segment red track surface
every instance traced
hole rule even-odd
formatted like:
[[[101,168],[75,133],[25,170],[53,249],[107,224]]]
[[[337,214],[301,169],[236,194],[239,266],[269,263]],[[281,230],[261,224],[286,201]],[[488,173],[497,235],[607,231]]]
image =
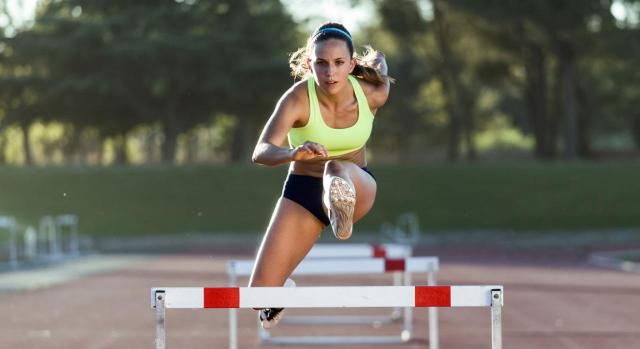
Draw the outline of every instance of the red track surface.
[[[547,349],[578,348],[593,349],[640,348],[640,275],[602,269],[572,262],[554,264],[533,257],[517,264],[507,263],[509,258],[488,261],[484,258],[449,260],[444,255],[438,277],[439,284],[501,284],[505,286],[505,306],[503,314],[503,348],[526,349]],[[226,260],[232,258],[251,258],[247,255],[222,256],[188,255],[165,255],[130,264],[118,270],[95,274],[49,288],[13,293],[0,293],[0,348],[154,348],[154,313],[150,308],[149,289],[154,286],[225,286],[227,281],[224,266]],[[226,310],[167,310],[167,348],[228,348],[228,320]],[[442,349],[490,348],[490,314],[488,308],[440,308],[440,345]],[[371,334],[399,334],[400,325],[364,326],[327,327],[317,325],[313,327],[281,324],[274,335]],[[298,285],[390,285],[391,276],[359,277],[297,278]],[[239,348],[275,348],[258,343],[254,311],[239,310]],[[426,309],[414,309],[414,338],[409,344],[377,346],[373,348],[427,348]],[[386,309],[349,309],[347,313],[384,314]],[[426,276],[414,274],[414,284],[426,284]],[[289,313],[308,314],[309,310],[295,309]],[[348,348],[363,349],[371,346],[353,346]],[[317,346],[317,348],[335,348],[339,346]],[[286,346],[291,349],[304,347]]]

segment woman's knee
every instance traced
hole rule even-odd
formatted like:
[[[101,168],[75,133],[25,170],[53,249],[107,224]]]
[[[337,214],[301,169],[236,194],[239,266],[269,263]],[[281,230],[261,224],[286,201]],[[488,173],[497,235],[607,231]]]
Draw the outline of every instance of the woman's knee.
[[[280,286],[285,282],[281,280],[283,278],[278,275],[265,275],[266,273],[255,273],[251,278],[248,283],[248,287],[276,287]]]
[[[337,174],[343,172],[345,168],[344,164],[340,163],[342,162],[338,160],[330,160],[325,163],[325,174]]]

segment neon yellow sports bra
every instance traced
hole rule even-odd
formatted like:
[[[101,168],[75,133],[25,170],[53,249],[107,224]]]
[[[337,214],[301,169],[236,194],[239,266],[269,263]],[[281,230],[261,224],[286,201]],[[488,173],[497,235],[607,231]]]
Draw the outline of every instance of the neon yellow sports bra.
[[[360,85],[355,77],[349,75],[348,79],[351,83],[354,90],[358,105],[358,118],[355,124],[347,128],[332,128],[326,125],[321,114],[315,88],[315,81],[311,76],[308,80],[308,91],[310,107],[310,115],[306,126],[290,129],[288,135],[289,144],[294,148],[301,145],[306,141],[316,142],[324,146],[327,150],[330,157],[337,156],[352,152],[364,147],[371,133],[373,124],[374,117],[368,105],[366,97]]]

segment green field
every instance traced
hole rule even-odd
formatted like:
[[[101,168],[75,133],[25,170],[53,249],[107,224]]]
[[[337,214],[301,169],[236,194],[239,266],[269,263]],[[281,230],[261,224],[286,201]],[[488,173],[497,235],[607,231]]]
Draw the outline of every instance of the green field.
[[[452,231],[494,229],[520,231],[543,230],[574,230],[640,227],[640,163],[598,163],[553,164],[523,163],[518,164],[444,165],[416,166],[371,166],[379,182],[377,201],[371,213],[356,226],[358,230],[377,232],[384,221],[393,222],[400,213],[413,212],[419,216],[422,229],[428,231]],[[254,166],[173,166],[94,168],[84,167],[34,168],[0,167],[0,214],[16,216],[22,225],[33,224],[44,214],[78,213],[82,233],[93,235],[144,235],[154,233],[204,232],[261,232],[268,222],[272,208],[279,195],[287,167],[269,168]]]

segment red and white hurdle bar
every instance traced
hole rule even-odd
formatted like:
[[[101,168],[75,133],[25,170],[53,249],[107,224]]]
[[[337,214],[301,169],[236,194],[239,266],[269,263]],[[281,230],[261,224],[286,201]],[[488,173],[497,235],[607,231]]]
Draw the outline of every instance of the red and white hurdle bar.
[[[404,274],[404,286],[411,286],[411,273],[426,273],[428,286],[436,286],[435,274],[439,267],[439,259],[435,257],[412,257],[399,259],[373,258],[338,258],[304,259],[292,273],[293,277],[300,275],[334,275],[373,274],[394,273],[394,285],[400,286],[401,280],[395,276]],[[344,336],[299,336],[291,337],[273,336],[259,325],[260,340],[274,344],[386,344],[407,342],[411,339],[413,330],[412,321],[412,307],[404,307],[404,320],[402,332],[396,336],[369,336],[365,337],[356,335]],[[388,323],[400,318],[399,307],[398,311],[389,316],[357,316],[353,315],[341,316],[299,316],[290,315],[285,317],[283,322],[302,324],[337,324]],[[232,260],[227,262],[227,270],[230,286],[237,286],[237,276],[249,276],[253,268],[254,260]],[[438,349],[439,344],[438,331],[438,321],[436,308],[429,308],[429,349]],[[235,309],[229,309],[230,338],[237,338],[237,317]],[[237,349],[237,345],[231,340],[229,349]]]
[[[355,244],[350,243],[346,244],[315,244],[306,256],[306,259],[319,258],[359,258],[404,258],[412,256],[412,247],[408,245],[394,244]]]
[[[349,286],[347,287],[300,287],[294,288],[272,287],[240,288],[172,287],[151,289],[152,305],[156,312],[156,349],[166,348],[165,310],[175,308],[189,309],[212,308],[317,308],[392,307],[491,307],[492,321],[492,349],[502,349],[502,339],[501,312],[503,304],[503,286]]]

